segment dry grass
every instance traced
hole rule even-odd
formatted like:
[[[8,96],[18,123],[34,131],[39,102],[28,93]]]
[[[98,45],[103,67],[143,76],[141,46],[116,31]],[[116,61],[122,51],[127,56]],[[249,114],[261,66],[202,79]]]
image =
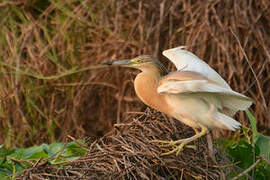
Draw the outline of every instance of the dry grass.
[[[94,137],[103,135],[111,129],[114,123],[120,123],[131,117],[127,112],[141,111],[145,108],[135,95],[132,85],[134,71],[125,69],[103,69],[77,73],[74,68],[80,69],[109,60],[135,57],[140,54],[153,54],[173,70],[172,65],[161,55],[161,51],[179,45],[185,45],[214,68],[228,81],[232,88],[253,98],[255,103],[251,109],[258,121],[259,128],[269,132],[270,124],[269,100],[270,96],[270,65],[270,23],[270,4],[268,0],[233,1],[201,1],[179,0],[175,1],[163,0],[149,1],[127,0],[99,0],[95,1],[85,0],[61,1],[51,0],[19,1],[4,1],[0,3],[1,12],[0,61],[1,75],[0,98],[0,143],[9,146],[33,145],[43,142],[51,142],[57,139],[62,140],[69,134],[78,137],[90,136]],[[243,112],[237,117],[244,125],[248,124]],[[233,33],[238,37],[248,58],[246,59]],[[252,67],[259,81],[256,81],[250,67]]]

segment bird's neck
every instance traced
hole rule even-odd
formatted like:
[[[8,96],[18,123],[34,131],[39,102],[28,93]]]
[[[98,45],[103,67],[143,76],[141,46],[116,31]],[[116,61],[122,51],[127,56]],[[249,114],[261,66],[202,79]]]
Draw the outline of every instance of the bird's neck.
[[[162,75],[158,69],[152,69],[151,71],[145,70],[137,75],[135,79],[134,85],[137,96],[147,105],[162,112],[165,112],[166,110],[162,108],[162,104],[164,105],[165,102],[164,95],[160,94],[157,92],[157,88],[159,84],[159,82],[162,77]]]

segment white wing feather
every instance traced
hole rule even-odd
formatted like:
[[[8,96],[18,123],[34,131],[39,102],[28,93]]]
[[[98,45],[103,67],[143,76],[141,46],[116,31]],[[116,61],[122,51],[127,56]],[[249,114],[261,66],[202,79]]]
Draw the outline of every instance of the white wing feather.
[[[220,86],[215,84],[209,83],[209,81],[205,80],[195,80],[181,81],[173,80],[170,80],[166,81],[158,87],[157,91],[159,92],[157,93],[168,93],[172,94],[185,93],[199,92],[203,92],[220,93],[233,95],[245,98],[247,98],[247,97],[239,93],[234,91]]]
[[[197,72],[203,75],[209,79],[228,89],[232,89],[230,87],[222,77],[213,69],[206,63],[202,60],[192,53],[188,51],[183,49],[186,46],[180,46],[172,49],[164,50],[162,54],[166,57],[176,66],[177,70],[182,71],[180,70]]]
[[[209,81],[205,80],[183,80],[185,81],[177,80],[168,80],[164,82],[157,88],[158,93],[165,94],[171,94],[192,93],[200,93],[204,96],[206,97],[207,96],[201,93],[207,93],[207,95],[208,96],[213,96],[220,99],[225,107],[227,107],[233,110],[233,111],[244,110],[251,106],[252,102],[252,100],[244,95],[234,91],[230,89],[225,88],[217,84],[209,83]]]
[[[232,118],[222,113],[218,112],[217,111],[214,115],[214,118],[222,124],[226,126],[229,130],[235,131],[235,130],[240,128],[241,126],[241,124],[239,122]]]

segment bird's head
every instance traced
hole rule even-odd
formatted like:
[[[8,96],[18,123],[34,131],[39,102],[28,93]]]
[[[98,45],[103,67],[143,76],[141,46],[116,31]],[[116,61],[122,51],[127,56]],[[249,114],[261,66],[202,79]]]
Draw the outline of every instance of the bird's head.
[[[103,63],[104,65],[119,66],[135,68],[140,70],[143,71],[150,69],[154,69],[152,68],[158,69],[165,73],[167,73],[167,70],[157,59],[150,55],[142,55],[135,57],[136,58],[121,60],[111,61]]]

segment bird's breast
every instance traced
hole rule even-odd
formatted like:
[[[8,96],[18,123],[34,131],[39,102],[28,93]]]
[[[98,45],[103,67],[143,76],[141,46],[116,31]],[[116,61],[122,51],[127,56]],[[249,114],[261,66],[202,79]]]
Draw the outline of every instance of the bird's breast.
[[[151,77],[150,75],[145,75],[141,73],[142,74],[137,75],[137,76],[134,83],[135,91],[137,95],[143,103],[161,112],[168,114],[171,114],[169,113],[171,110],[171,106],[167,103],[166,96],[167,95],[160,94],[157,92],[158,82],[159,84],[159,79],[155,77]]]

